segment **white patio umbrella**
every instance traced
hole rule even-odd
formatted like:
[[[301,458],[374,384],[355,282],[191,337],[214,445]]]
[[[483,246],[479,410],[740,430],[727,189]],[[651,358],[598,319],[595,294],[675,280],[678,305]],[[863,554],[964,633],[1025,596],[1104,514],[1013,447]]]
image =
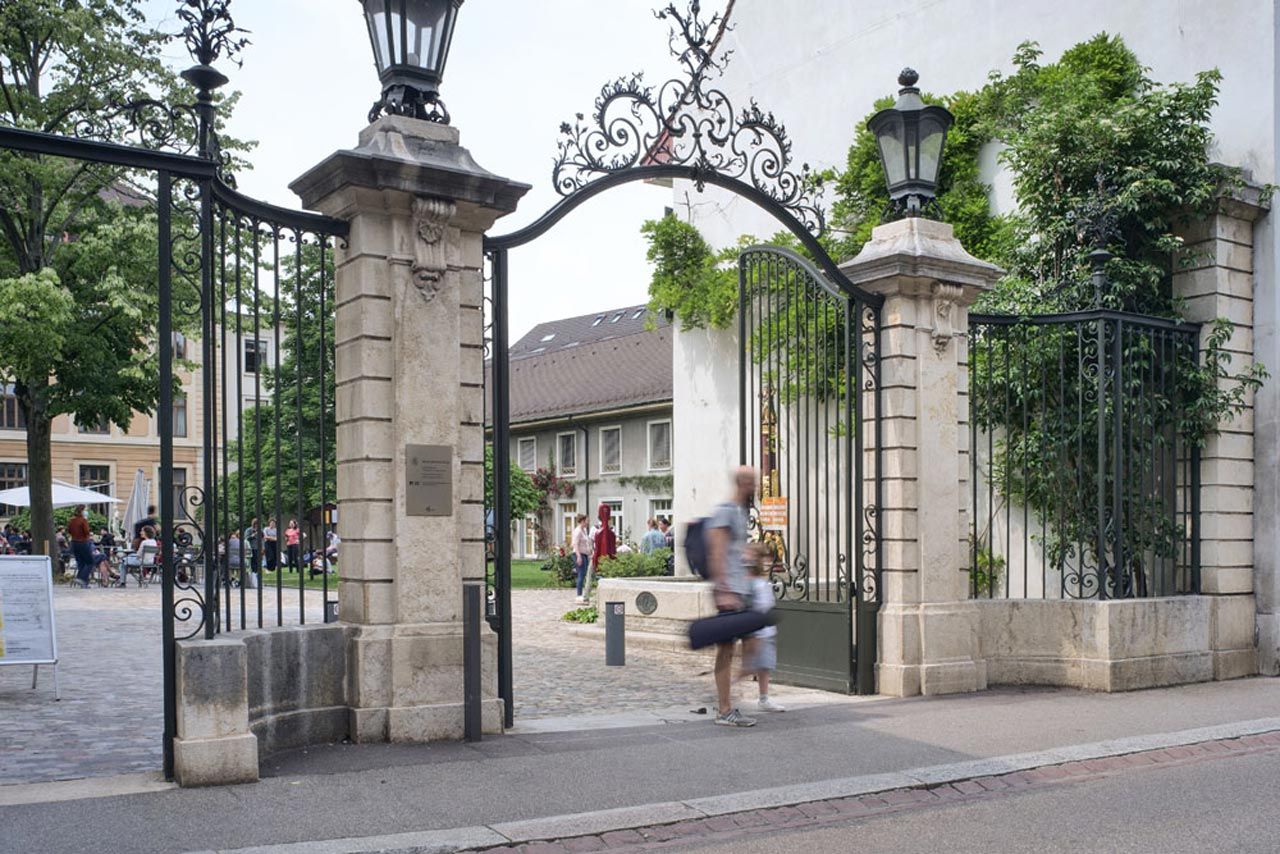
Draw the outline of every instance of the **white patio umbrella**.
[[[54,507],[76,506],[80,504],[93,505],[121,503],[119,499],[97,492],[54,480],[52,486]],[[0,491],[0,505],[27,507],[31,504],[29,487],[19,487]]]
[[[128,501],[123,515],[123,529],[127,536],[133,536],[134,525],[140,520],[146,517],[146,512],[150,502],[150,483],[145,477],[142,469],[137,469]]]

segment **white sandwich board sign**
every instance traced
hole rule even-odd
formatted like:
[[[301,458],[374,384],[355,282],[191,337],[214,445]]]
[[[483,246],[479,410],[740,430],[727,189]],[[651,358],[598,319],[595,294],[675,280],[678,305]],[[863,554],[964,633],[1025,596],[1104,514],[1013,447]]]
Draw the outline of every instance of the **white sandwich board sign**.
[[[58,658],[53,599],[52,566],[48,556],[0,556],[0,666],[30,666],[34,667],[32,689],[36,687],[39,665],[53,666],[55,698],[60,699],[57,668]]]

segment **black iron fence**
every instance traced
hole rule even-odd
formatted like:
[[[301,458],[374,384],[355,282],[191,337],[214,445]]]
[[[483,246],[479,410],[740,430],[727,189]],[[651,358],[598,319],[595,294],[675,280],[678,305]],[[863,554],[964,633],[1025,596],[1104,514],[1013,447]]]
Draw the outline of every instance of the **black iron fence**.
[[[969,321],[970,481],[970,578],[973,597],[1113,599],[1195,593],[1199,591],[1199,446],[1189,438],[1185,417],[1198,357],[1199,326],[1120,312],[1097,310],[1068,314],[1025,317],[971,315]]]

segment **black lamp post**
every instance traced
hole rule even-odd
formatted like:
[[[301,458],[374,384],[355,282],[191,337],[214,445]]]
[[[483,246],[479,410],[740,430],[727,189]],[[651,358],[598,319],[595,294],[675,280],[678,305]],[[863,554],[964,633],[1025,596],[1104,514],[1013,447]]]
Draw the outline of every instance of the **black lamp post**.
[[[936,198],[937,180],[947,131],[954,121],[952,114],[943,107],[924,104],[917,87],[918,73],[907,67],[899,75],[900,92],[895,106],[879,112],[869,120],[868,127],[876,137],[892,203],[895,209],[907,216],[917,216]]]
[[[439,97],[439,89],[447,60],[457,15],[463,0],[361,0],[383,89],[382,96],[368,116],[372,123],[382,112],[449,124],[449,115]]]

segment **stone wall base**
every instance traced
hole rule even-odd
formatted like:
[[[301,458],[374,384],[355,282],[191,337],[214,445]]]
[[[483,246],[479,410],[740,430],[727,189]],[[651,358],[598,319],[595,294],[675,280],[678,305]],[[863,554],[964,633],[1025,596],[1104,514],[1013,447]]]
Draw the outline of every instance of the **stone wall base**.
[[[1274,676],[1280,676],[1280,614],[1259,613],[1256,618],[1256,623],[1258,639],[1257,646],[1257,663],[1258,671],[1261,675]]]
[[[1136,600],[1088,601],[1062,600],[1000,600],[975,602],[980,614],[981,655],[986,659],[990,684],[1039,684],[1112,692],[1243,677],[1257,674],[1257,654],[1253,646],[1253,596],[1187,596]]]
[[[463,696],[461,624],[373,627],[334,624],[273,628],[224,634],[214,639],[178,642],[178,728],[175,743],[175,778],[182,787],[256,782],[261,759],[277,751],[350,739],[359,742],[423,742],[461,739],[464,734],[464,704],[430,702],[434,698]],[[497,639],[485,626],[482,724],[486,733],[502,733],[503,705],[493,694]]]
[[[174,771],[176,783],[183,787],[196,787],[257,782],[259,778],[259,741],[253,734],[245,733],[214,738],[196,739],[176,739],[174,746]]]

